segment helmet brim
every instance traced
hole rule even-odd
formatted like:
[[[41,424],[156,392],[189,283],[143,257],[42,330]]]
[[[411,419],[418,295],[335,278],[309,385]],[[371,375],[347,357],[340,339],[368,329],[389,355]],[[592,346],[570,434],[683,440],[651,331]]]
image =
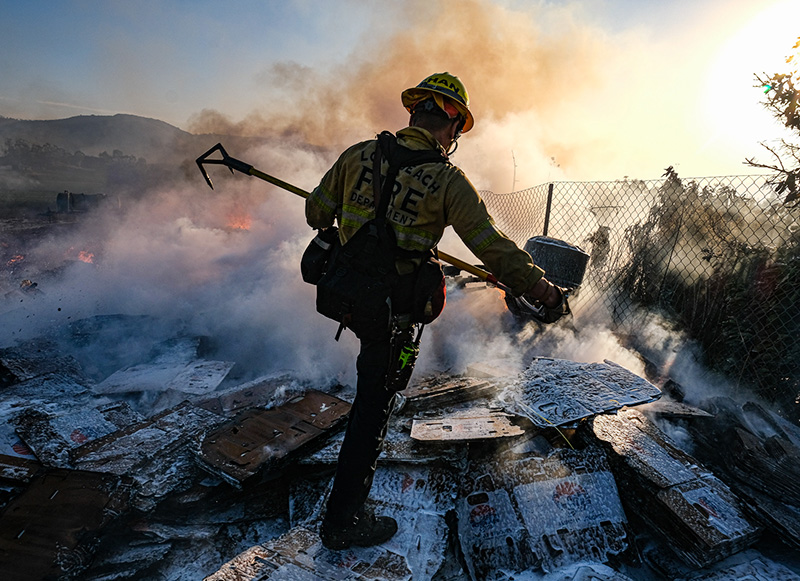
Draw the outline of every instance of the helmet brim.
[[[474,125],[474,117],[466,106],[451,97],[442,91],[426,88],[413,87],[404,91],[401,95],[402,102],[405,108],[411,113],[415,104],[422,100],[433,97],[437,100],[437,104],[444,110],[444,105],[438,101],[441,99],[447,99],[448,103],[452,104],[465,120],[464,126],[460,132],[464,133],[468,132]]]

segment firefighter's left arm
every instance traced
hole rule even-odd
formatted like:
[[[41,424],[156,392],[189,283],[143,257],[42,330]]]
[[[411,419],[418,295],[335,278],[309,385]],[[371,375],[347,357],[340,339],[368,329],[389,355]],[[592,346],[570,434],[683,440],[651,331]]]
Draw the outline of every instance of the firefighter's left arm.
[[[493,274],[501,282],[511,288],[514,295],[522,295],[537,284],[544,275],[544,271],[534,264],[529,254],[521,249],[498,228],[489,214],[482,199],[467,178],[461,174],[463,180],[459,180],[447,194],[446,205],[446,219],[467,246]]]

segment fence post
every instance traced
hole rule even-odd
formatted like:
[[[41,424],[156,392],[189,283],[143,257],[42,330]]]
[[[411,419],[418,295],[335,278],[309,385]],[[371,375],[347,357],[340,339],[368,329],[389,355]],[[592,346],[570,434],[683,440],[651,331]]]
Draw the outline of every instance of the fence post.
[[[544,224],[543,232],[543,236],[547,236],[548,234],[550,216],[551,212],[554,184],[551,182],[548,186],[548,191]]]

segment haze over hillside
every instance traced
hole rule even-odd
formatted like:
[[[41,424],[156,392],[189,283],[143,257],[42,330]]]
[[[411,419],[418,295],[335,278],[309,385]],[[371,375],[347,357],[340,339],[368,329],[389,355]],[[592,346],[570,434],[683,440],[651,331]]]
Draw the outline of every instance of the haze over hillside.
[[[164,186],[189,176],[202,182],[193,160],[218,142],[222,142],[231,155],[259,165],[260,159],[250,157],[258,148],[273,149],[288,147],[285,139],[208,134],[195,135],[159,120],[124,114],[111,116],[81,116],[52,120],[22,120],[0,117],[0,206],[45,211],[51,206],[57,193],[67,190],[75,193],[125,195],[142,192],[156,185]],[[292,147],[309,148],[301,144],[293,143]]]
[[[72,153],[79,151],[89,156],[96,156],[104,152],[111,154],[114,149],[138,158],[144,157],[148,163],[169,163],[180,162],[185,155],[198,155],[224,136],[206,135],[194,135],[160,120],[125,114],[118,114],[111,116],[86,115],[54,120],[20,120],[0,117],[0,143],[5,145],[7,141],[20,139],[39,145],[50,144]],[[226,137],[230,140],[242,140],[237,137]],[[260,141],[256,139],[244,139],[249,142]]]

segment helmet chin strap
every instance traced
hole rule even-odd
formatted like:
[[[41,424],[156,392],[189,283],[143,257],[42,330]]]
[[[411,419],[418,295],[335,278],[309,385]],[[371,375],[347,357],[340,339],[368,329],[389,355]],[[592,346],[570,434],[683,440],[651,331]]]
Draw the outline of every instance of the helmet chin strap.
[[[455,134],[448,150],[446,153],[448,157],[453,154],[454,154],[458,147],[458,140],[461,135],[461,131],[459,129]]]
[[[458,139],[462,134],[462,130],[465,124],[465,120],[461,115],[456,118],[457,122],[456,128],[451,145],[451,149],[446,152],[448,156],[452,155],[457,150],[458,146]]]
[[[450,149],[445,153],[448,157],[454,154],[458,147],[458,143],[457,141],[458,135],[457,135],[451,144]]]

